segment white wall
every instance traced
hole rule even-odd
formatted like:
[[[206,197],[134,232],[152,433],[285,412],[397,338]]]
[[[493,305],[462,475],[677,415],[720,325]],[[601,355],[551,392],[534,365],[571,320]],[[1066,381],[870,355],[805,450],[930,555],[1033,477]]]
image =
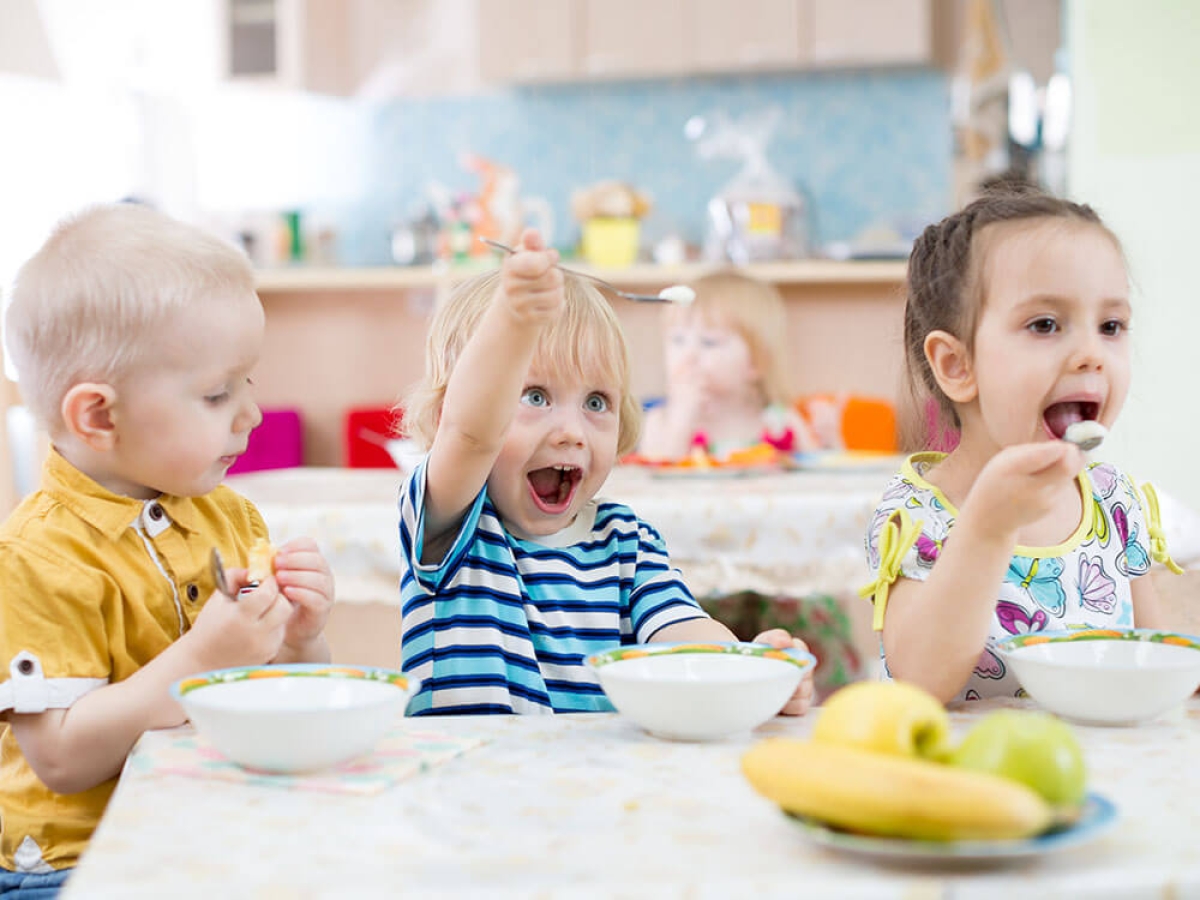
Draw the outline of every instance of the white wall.
[[[1149,480],[1200,511],[1200,481],[1195,470],[1200,432],[1200,159],[1200,56],[1196,46],[1200,31],[1200,4],[1189,0],[1067,0],[1067,44],[1077,103],[1070,152],[1070,194],[1095,206],[1125,244],[1135,288],[1134,378],[1130,397],[1106,450],[1138,480]]]

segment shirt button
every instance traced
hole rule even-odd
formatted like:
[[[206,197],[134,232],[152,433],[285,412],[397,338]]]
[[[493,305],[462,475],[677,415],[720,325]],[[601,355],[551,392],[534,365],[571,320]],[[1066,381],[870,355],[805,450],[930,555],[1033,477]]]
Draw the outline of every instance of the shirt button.
[[[17,667],[20,674],[25,675],[31,675],[34,671],[34,664],[32,660],[28,659],[24,659],[19,662]]]
[[[198,599],[199,593],[199,588],[194,582],[187,585],[186,591],[189,601],[194,602]]]
[[[157,503],[151,503],[149,506],[147,511],[150,518],[155,521],[159,521],[163,518],[164,512],[161,506]]]

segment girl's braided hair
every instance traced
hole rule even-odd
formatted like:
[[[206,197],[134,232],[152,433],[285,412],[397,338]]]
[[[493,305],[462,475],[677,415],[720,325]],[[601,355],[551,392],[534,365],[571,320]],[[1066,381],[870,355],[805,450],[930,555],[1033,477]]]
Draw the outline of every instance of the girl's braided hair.
[[[1029,184],[1002,182],[965,207],[926,228],[914,244],[908,263],[904,325],[906,378],[914,410],[923,410],[925,400],[931,396],[936,403],[940,421],[934,435],[922,433],[915,443],[921,446],[948,426],[956,429],[960,424],[955,406],[939,387],[924,352],[925,339],[932,331],[941,330],[957,337],[972,350],[975,331],[985,301],[986,289],[982,279],[989,245],[978,238],[989,225],[1044,219],[1061,219],[1091,224],[1103,229],[1119,247],[1119,243],[1090,206],[1049,195]],[[921,432],[925,432],[925,416],[919,416]]]

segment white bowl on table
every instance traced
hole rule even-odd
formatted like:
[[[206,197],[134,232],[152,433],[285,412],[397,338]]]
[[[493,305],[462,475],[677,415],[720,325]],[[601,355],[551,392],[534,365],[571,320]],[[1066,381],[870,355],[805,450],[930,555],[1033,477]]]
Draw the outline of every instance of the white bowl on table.
[[[1112,725],[1147,721],[1180,705],[1200,687],[1200,638],[1168,631],[1117,628],[1046,632],[1015,636],[998,642],[995,648],[1003,661],[1012,668],[1026,693],[1047,710],[1082,723]]]
[[[587,661],[616,710],[655,736],[677,740],[699,741],[716,739],[754,728],[779,713],[803,677],[815,668],[816,659],[809,653],[795,649],[780,650],[761,644],[741,642],[708,642],[700,643],[663,643],[626,646],[590,656]]]
[[[372,667],[323,664],[286,664],[216,670],[185,678],[172,685],[171,694],[184,708],[197,731],[228,758],[247,768],[276,773],[299,773],[317,771],[369,753],[400,715],[418,686],[418,680],[396,671]]]

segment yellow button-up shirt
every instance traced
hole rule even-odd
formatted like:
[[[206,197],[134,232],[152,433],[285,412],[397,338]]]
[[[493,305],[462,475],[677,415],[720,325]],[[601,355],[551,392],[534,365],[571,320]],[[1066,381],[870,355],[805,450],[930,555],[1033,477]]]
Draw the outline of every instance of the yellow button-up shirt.
[[[146,502],[108,492],[52,450],[42,471],[41,489],[27,497],[0,528],[0,715],[67,708],[84,693],[130,677],[188,630],[215,587],[207,565],[212,547],[240,565],[256,539],[268,536],[264,521],[250,502],[223,485],[201,497],[162,496]],[[77,794],[59,795],[48,789],[31,769],[8,727],[0,736],[0,866],[15,871],[47,871],[74,865],[91,835],[116,784],[116,778]]]

